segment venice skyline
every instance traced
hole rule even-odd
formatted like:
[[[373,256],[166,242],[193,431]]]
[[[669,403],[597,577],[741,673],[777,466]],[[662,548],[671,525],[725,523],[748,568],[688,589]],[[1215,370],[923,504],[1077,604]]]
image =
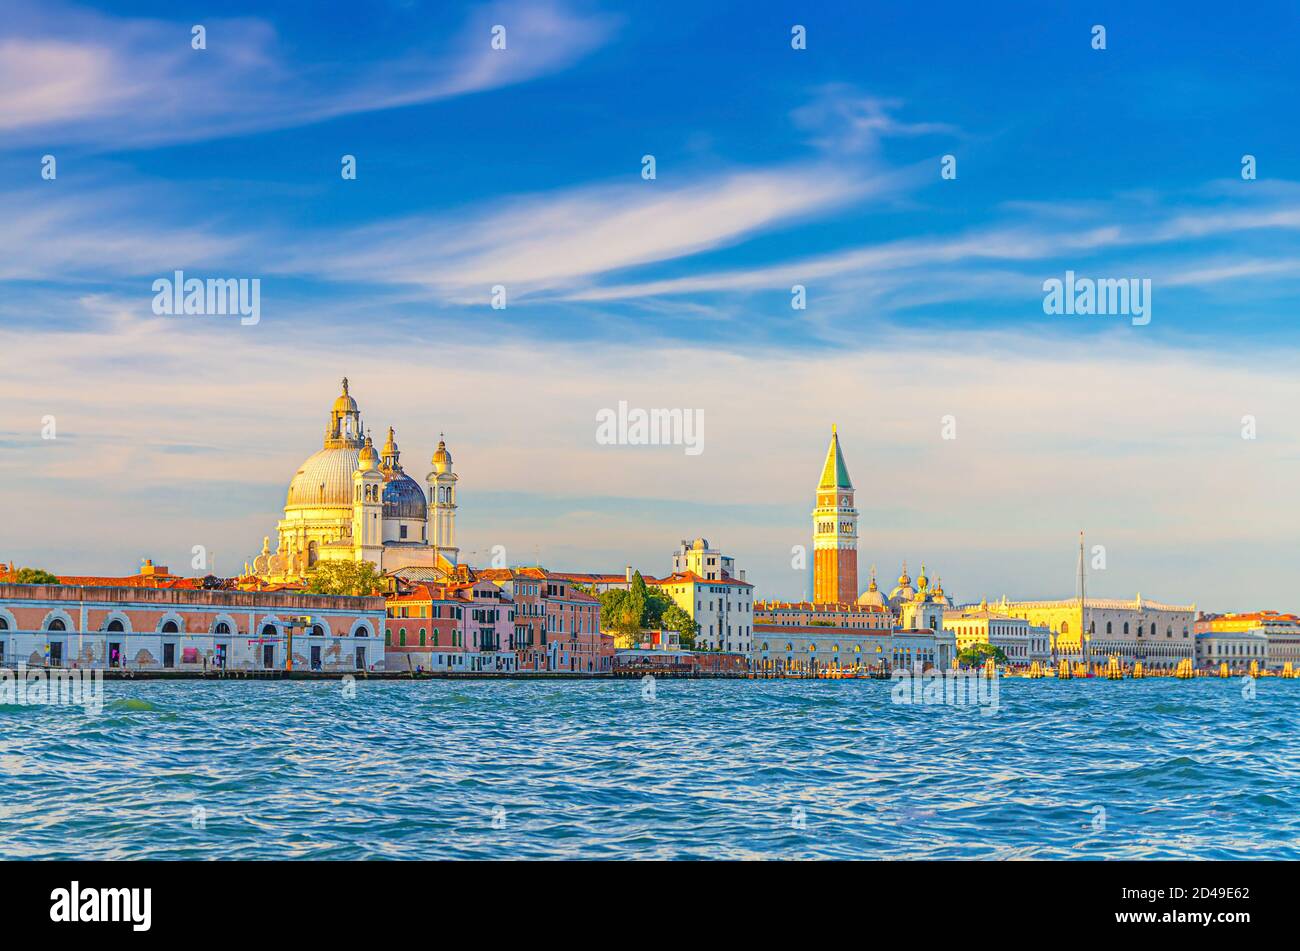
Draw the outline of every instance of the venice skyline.
[[[1290,476],[1300,457],[1293,312],[1300,231],[1300,161],[1286,84],[1262,85],[1215,54],[1219,41],[1185,20],[1120,7],[1091,14],[1108,32],[1098,50],[1087,19],[1016,3],[994,22],[975,11],[814,11],[756,16],[741,3],[651,20],[597,2],[385,7],[347,31],[300,11],[231,6],[240,16],[205,22],[205,47],[162,5],[17,4],[0,32],[13,73],[0,76],[0,365],[8,416],[0,428],[0,479],[11,509],[0,557],[74,573],[131,573],[145,557],[184,567],[195,544],[236,572],[282,505],[284,485],[316,436],[321,387],[348,374],[373,410],[423,453],[445,431],[465,475],[462,547],[478,563],[500,545],[510,561],[574,569],[661,565],[677,538],[705,535],[736,554],[766,597],[811,597],[807,573],[791,566],[793,546],[807,545],[808,485],[829,426],[838,423],[859,489],[862,570],[930,561],[960,599],[1069,596],[1080,527],[1108,553],[1089,590],[1106,597],[1144,595],[1214,610],[1291,609],[1300,511]],[[261,280],[260,320],[154,314],[152,283],[181,271],[200,279]],[[702,451],[600,443],[598,415],[621,405],[694,411],[708,421]],[[1044,312],[1044,281],[1150,281],[1149,319]],[[1255,68],[1291,72],[1292,20],[1265,14],[1232,27]],[[646,74],[668,49],[680,50],[676,74]],[[492,26],[504,23],[510,43],[494,50]]]

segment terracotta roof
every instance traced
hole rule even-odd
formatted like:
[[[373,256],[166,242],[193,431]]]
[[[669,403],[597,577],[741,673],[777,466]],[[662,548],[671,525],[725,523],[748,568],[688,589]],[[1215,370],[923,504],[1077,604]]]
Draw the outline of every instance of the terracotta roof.
[[[755,623],[752,628],[755,635],[762,633],[775,636],[782,634],[815,634],[833,636],[840,638],[864,637],[872,637],[877,638],[897,633],[890,630],[817,626],[786,626]]]
[[[675,573],[662,579],[645,579],[647,584],[664,585],[679,583],[716,584],[741,586],[752,588],[752,584],[732,578],[712,579],[705,579],[692,571]]]
[[[123,577],[89,576],[70,576],[58,575],[60,582],[65,585],[137,587],[146,588],[173,588],[196,589],[202,587],[202,579],[170,576],[151,576],[135,575]]]
[[[890,613],[885,609],[876,605],[865,605],[853,602],[815,602],[803,601],[799,602],[755,601],[753,607],[755,612],[781,610],[796,610],[820,612],[855,613],[872,613],[885,614]]]
[[[578,583],[590,584],[599,583],[615,583],[628,584],[626,572],[612,573],[590,573],[563,571],[558,572],[552,571],[547,573],[548,577],[560,579]],[[643,574],[643,578],[647,584],[654,583],[655,579],[651,576]]]

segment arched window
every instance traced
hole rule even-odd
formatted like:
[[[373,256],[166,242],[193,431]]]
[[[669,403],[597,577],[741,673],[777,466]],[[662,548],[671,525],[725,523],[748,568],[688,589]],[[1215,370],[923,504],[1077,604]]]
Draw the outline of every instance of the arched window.
[[[320,625],[313,625],[308,633],[312,636],[325,636],[325,629]]]
[[[427,629],[422,627],[419,631],[419,643],[421,647],[426,646]]]
[[[56,618],[50,622],[47,628],[48,631],[58,632],[62,632],[66,630],[65,622],[61,618]]]
[[[216,624],[214,628],[214,633],[218,635],[226,635],[230,634],[230,630],[229,626],[226,622],[222,621]]]
[[[1059,633],[1064,634],[1069,633],[1069,626],[1068,622],[1061,622],[1060,629]]]
[[[261,636],[264,638],[274,637],[278,635],[278,630],[274,624],[267,623],[262,629]]]
[[[0,631],[9,630],[7,618],[0,617]]]
[[[1112,631],[1112,622],[1108,621],[1106,624],[1106,633],[1111,635]]]
[[[1151,637],[1155,637],[1157,633],[1156,628],[1156,624],[1153,622],[1151,625]]]
[[[768,645],[766,642],[762,643],[761,650],[766,651],[769,649]],[[0,621],[0,625],[4,622]]]
[[[385,646],[391,646],[392,642],[391,631],[385,630]]]
[[[124,626],[121,620],[115,619],[106,626],[106,631],[112,633],[119,633],[124,632]]]
[[[179,633],[179,628],[175,621],[169,620],[163,624],[161,632],[165,634],[172,634]]]
[[[308,544],[308,566],[317,564],[318,558],[318,543],[313,540]]]
[[[1127,636],[1130,632],[1129,623],[1125,622],[1123,626],[1123,634]]]
[[[406,630],[404,627],[399,629],[399,646],[406,646]]]

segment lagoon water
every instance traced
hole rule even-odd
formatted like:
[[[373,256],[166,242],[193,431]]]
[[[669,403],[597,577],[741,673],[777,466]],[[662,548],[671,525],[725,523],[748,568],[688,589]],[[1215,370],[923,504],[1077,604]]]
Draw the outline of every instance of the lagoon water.
[[[0,856],[7,858],[460,858],[1072,858],[1300,858],[1300,820],[1294,800],[1300,772],[1300,681],[1259,680],[1255,699],[1244,699],[1240,680],[1005,681],[996,716],[982,716],[977,708],[893,705],[888,683],[867,681],[660,681],[650,701],[637,681],[358,682],[350,699],[339,682],[106,682],[104,711],[97,716],[70,707],[0,707]]]

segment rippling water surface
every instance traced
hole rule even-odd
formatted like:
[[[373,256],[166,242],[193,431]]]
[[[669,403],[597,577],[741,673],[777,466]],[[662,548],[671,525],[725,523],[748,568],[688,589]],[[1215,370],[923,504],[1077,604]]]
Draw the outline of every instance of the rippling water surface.
[[[1022,858],[1300,858],[1300,819],[1294,806],[1300,681],[1265,680],[1247,701],[1237,680],[1082,682],[1004,681],[998,716],[984,717],[974,708],[893,705],[888,682],[659,681],[655,700],[644,700],[638,682],[360,682],[352,699],[337,682],[107,682],[102,715],[66,707],[0,707],[0,855],[9,858]]]

